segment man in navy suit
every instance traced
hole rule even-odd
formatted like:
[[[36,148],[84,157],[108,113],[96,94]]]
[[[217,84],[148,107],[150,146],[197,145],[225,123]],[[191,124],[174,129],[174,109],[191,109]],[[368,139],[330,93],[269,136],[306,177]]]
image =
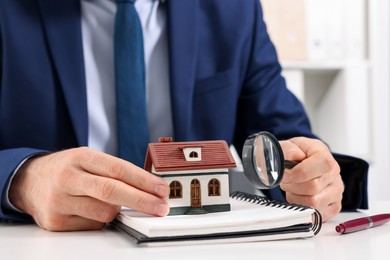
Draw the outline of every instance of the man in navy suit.
[[[101,228],[115,217],[121,205],[159,216],[165,216],[169,210],[164,198],[170,193],[167,184],[133,164],[115,157],[117,147],[115,129],[113,63],[112,35],[116,6],[114,0],[0,0],[0,187],[1,201],[0,218],[17,221],[34,220],[40,227],[52,230],[85,230]],[[141,20],[144,32],[148,111],[151,142],[159,136],[173,136],[175,141],[224,139],[241,151],[244,141],[251,134],[265,129],[280,138],[286,159],[303,161],[291,170],[287,170],[281,187],[287,201],[317,207],[325,221],[340,212],[344,187],[340,173],[340,167],[325,144],[317,139],[311,131],[308,119],[300,102],[287,90],[275,50],[267,34],[258,0],[168,0],[164,1],[137,0],[135,5]],[[281,198],[280,189],[268,194],[274,198]]]

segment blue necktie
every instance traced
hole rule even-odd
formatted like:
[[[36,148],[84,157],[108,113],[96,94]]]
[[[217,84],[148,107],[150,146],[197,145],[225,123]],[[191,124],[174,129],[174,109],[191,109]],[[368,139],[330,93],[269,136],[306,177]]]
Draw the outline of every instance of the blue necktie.
[[[118,156],[139,166],[143,167],[146,150],[149,139],[149,133],[146,110],[145,81],[144,55],[142,29],[139,17],[134,6],[135,0],[116,0],[117,4],[117,11],[115,21],[114,50],[115,62],[116,98],[117,107]]]

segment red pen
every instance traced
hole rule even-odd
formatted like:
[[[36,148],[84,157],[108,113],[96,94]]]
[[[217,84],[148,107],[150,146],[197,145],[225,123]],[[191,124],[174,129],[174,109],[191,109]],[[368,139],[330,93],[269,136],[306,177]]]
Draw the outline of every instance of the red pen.
[[[338,233],[349,233],[367,229],[373,227],[387,223],[390,219],[390,214],[379,214],[377,215],[359,218],[358,219],[350,220],[340,224],[335,228]]]

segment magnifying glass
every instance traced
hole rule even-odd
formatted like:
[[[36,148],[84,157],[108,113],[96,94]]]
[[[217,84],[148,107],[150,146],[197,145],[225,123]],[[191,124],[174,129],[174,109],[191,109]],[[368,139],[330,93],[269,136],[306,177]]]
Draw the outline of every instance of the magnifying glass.
[[[283,177],[285,167],[286,168],[292,169],[298,162],[294,161],[284,160],[283,151],[276,137],[267,131],[263,131],[258,133],[250,135],[246,140],[244,144],[242,156],[244,171],[245,174],[254,187],[260,189],[271,189],[279,185]]]

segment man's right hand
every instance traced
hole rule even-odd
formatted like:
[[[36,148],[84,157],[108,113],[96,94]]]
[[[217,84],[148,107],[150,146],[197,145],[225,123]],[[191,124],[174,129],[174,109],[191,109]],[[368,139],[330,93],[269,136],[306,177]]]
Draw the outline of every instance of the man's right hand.
[[[166,216],[169,211],[169,206],[164,199],[169,193],[169,187],[163,180],[126,161],[86,147],[81,147],[31,158],[19,170],[11,184],[9,196],[11,203],[21,210],[32,216],[40,227],[53,231],[89,230],[100,229],[107,223],[114,219],[122,206],[128,207],[138,211],[158,216]]]

